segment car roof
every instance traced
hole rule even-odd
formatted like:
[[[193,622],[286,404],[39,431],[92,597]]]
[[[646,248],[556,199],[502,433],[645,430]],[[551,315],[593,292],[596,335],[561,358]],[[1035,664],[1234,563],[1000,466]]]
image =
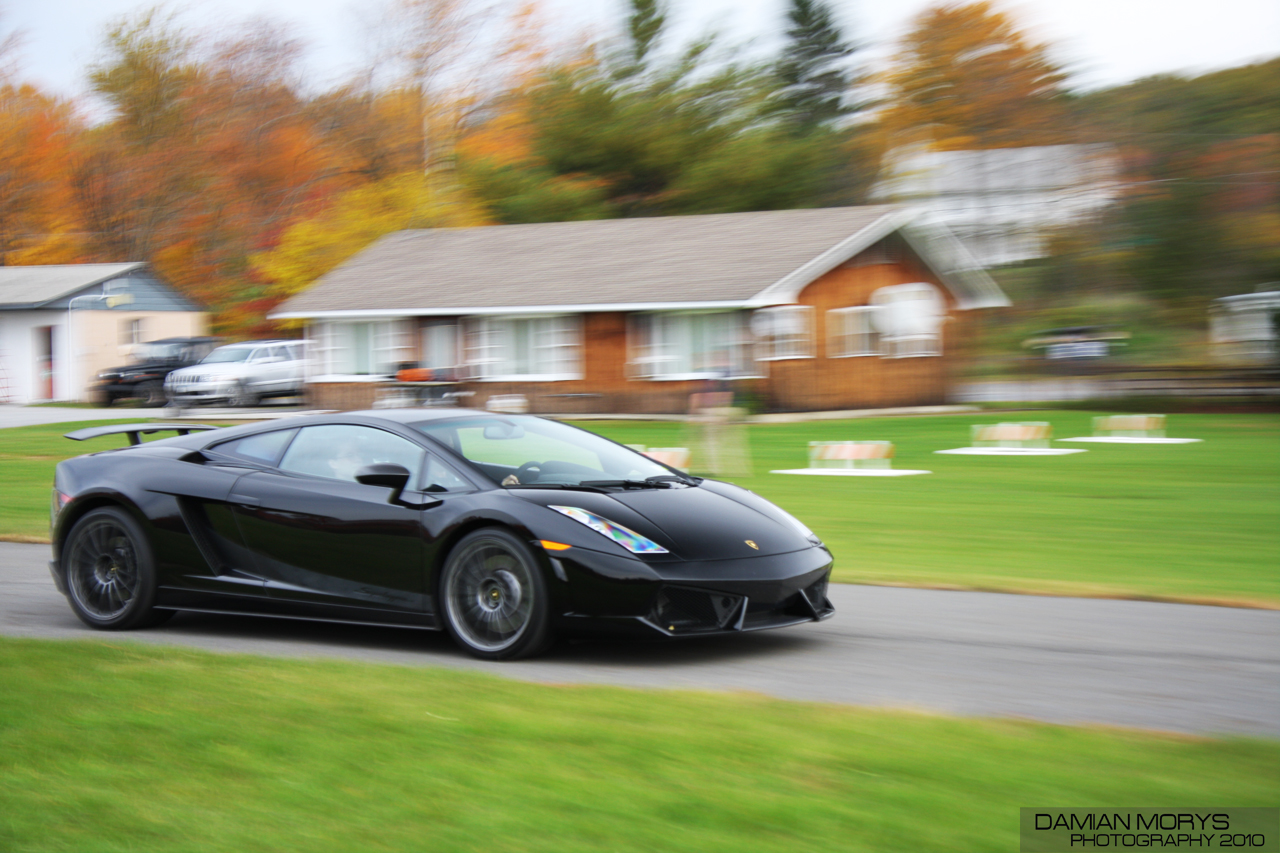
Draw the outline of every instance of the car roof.
[[[162,344],[175,343],[192,343],[215,342],[223,340],[223,338],[206,336],[198,336],[194,337],[172,337],[160,339],[144,341],[143,343],[150,344],[158,343]]]
[[[455,408],[410,408],[375,409],[334,413],[334,416],[356,416],[364,418],[383,419],[399,423],[414,423],[427,420],[440,420],[470,416],[504,417],[504,414],[475,409]]]
[[[282,345],[289,344],[301,344],[306,342],[302,339],[267,339],[265,340],[250,340],[235,342],[229,342],[223,347],[242,346]]]

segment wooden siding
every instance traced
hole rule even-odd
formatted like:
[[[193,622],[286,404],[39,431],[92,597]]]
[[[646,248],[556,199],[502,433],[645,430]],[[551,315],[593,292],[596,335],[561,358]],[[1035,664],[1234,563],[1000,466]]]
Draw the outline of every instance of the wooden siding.
[[[875,248],[818,278],[800,293],[799,304],[813,306],[813,358],[767,361],[766,404],[771,411],[812,411],[945,404],[949,370],[956,351],[957,315],[953,299],[941,282],[913,257],[903,251],[895,261],[883,260],[884,253]],[[828,310],[867,305],[873,292],[881,287],[912,282],[927,282],[936,286],[944,296],[950,317],[942,327],[941,355],[900,358],[874,356],[830,357],[828,351]]]

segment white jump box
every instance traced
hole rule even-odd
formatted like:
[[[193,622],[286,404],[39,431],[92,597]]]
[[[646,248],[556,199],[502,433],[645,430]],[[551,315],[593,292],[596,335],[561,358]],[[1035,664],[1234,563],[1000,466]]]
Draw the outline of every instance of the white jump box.
[[[1008,456],[1039,456],[1060,455],[1087,452],[1081,449],[1050,448],[1050,440],[1052,436],[1052,425],[1046,422],[1005,423],[972,425],[971,430],[972,446],[968,447],[934,451],[938,454]]]
[[[886,441],[811,441],[809,445],[809,467],[801,469],[789,469],[775,470],[770,473],[833,476],[904,476],[931,473],[923,470],[892,469],[892,459],[895,453],[893,442]]]
[[[1199,438],[1166,438],[1166,415],[1122,415],[1098,416],[1093,419],[1093,435],[1089,437],[1080,437],[1061,439],[1059,441],[1076,442],[1146,444],[1180,444],[1201,442]]]

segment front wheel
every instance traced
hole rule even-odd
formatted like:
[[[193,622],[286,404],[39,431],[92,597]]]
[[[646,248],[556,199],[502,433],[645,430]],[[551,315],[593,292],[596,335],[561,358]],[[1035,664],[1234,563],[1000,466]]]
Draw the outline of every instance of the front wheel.
[[[497,527],[474,531],[459,541],[446,562],[441,576],[440,589],[445,626],[451,636],[464,650],[477,657],[494,660],[532,656],[545,649],[552,639],[548,593],[544,578],[529,548],[515,535]]]
[[[259,395],[252,390],[247,383],[242,381],[236,384],[229,399],[229,404],[233,407],[251,407],[256,405],[259,401]]]
[[[154,560],[144,534],[135,520],[120,508],[105,507],[90,511],[77,521],[66,541],[61,560],[70,603],[77,616],[91,627],[104,630],[119,630],[154,625],[168,618],[172,612],[152,610],[157,585]]]
[[[151,380],[143,383],[138,389],[138,395],[141,399],[141,406],[152,408],[164,406],[168,401],[163,385],[158,381]]]

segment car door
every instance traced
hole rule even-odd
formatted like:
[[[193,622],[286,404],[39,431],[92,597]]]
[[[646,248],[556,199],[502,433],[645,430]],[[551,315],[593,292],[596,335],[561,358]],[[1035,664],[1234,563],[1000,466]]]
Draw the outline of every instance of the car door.
[[[282,345],[277,345],[270,348],[268,359],[270,370],[270,391],[274,394],[281,394],[289,391],[293,387],[292,377],[294,366],[291,360],[288,348]]]
[[[281,392],[291,394],[298,394],[302,392],[306,372],[305,349],[302,343],[288,344],[283,348],[286,355],[286,366],[284,372],[284,383]]]
[[[230,499],[236,507],[241,531],[272,596],[280,600],[313,605],[323,611],[333,608],[361,608],[372,621],[387,621],[387,614],[422,614],[427,610],[423,513],[432,511],[418,507],[439,505],[441,500],[419,491],[426,453],[422,447],[394,433],[364,425],[334,424],[302,427],[274,470],[254,472],[238,481]],[[400,503],[390,503],[391,490],[355,482],[356,472],[366,465],[387,462],[404,465],[412,474]],[[332,612],[335,618],[358,618],[349,613]]]

